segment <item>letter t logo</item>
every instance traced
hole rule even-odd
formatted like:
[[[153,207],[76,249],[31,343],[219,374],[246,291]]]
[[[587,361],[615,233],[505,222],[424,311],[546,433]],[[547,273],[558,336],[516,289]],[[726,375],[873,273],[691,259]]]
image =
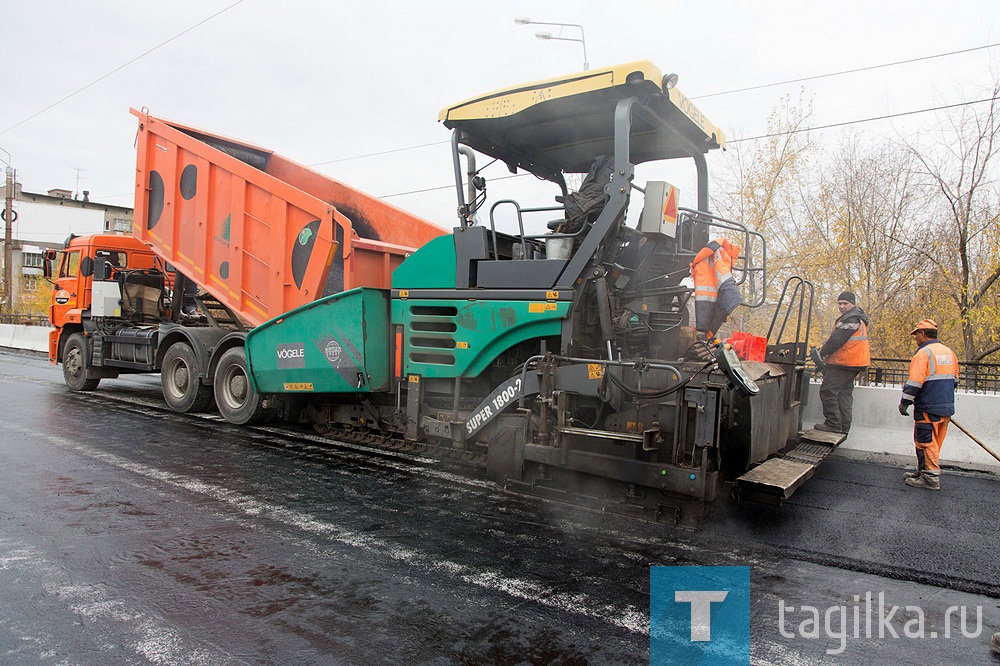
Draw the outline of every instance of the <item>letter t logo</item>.
[[[728,591],[679,591],[675,591],[674,600],[678,602],[691,604],[691,621],[690,640],[694,642],[703,642],[711,640],[711,602],[723,602],[728,595]]]

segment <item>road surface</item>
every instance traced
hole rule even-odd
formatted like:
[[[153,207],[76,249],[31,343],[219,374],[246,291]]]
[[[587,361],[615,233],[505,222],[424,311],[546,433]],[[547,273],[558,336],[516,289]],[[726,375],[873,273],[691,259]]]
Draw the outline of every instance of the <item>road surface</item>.
[[[728,506],[694,532],[600,516],[499,492],[490,483],[418,456],[366,450],[276,428],[239,428],[210,415],[177,415],[165,410],[154,377],[107,380],[91,395],[66,391],[58,368],[27,352],[0,351],[0,382],[4,426],[0,435],[0,662],[7,664],[521,663],[636,664],[649,661],[649,566],[749,565],[751,569],[751,655],[754,664],[990,663],[989,634],[1000,629],[1000,560],[997,556],[1000,479],[983,475],[946,473],[939,494],[904,487],[898,469],[831,458],[785,507]],[[897,636],[865,638],[866,593],[899,609],[887,624]],[[821,625],[827,610],[842,606],[847,632]],[[949,607],[968,609],[967,624],[959,627],[955,614],[946,639],[944,620]],[[924,639],[906,637],[904,629],[920,612]],[[821,624],[814,633],[804,606],[818,609]],[[850,625],[860,608],[860,633]]]

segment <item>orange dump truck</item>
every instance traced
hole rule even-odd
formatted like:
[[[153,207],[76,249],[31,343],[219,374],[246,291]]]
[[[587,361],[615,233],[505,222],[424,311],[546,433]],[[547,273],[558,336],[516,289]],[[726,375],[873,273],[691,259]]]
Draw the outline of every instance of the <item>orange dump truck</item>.
[[[413,249],[446,232],[440,227],[261,147],[191,128],[132,109],[139,122],[133,236],[109,234],[69,238],[60,258],[52,251],[46,256],[46,271],[55,284],[51,309],[50,361],[63,364],[65,382],[72,390],[94,390],[102,378],[115,378],[121,373],[160,372],[164,399],[173,410],[184,412],[206,409],[214,400],[213,385],[221,363],[226,370],[227,394],[248,390],[243,347],[246,330],[323,297],[358,287],[390,288],[392,272]]]

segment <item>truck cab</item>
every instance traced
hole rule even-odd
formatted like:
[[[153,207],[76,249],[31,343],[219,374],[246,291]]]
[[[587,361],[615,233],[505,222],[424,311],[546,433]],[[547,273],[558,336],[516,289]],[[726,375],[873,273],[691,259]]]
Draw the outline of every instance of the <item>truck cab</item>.
[[[131,235],[100,234],[80,237],[70,236],[61,252],[50,250],[45,254],[44,273],[54,283],[49,317],[54,327],[49,336],[49,360],[54,363],[63,362],[68,381],[83,387],[92,384],[94,388],[99,378],[117,376],[117,370],[110,368],[87,368],[80,355],[89,358],[92,333],[98,320],[110,318],[126,323],[158,322],[164,311],[160,294],[169,288],[170,281],[162,261],[140,241]],[[160,285],[151,289],[146,287],[149,282]],[[136,276],[143,276],[141,287],[137,283]]]
[[[91,236],[70,236],[63,251],[48,250],[45,257],[45,271],[52,283],[52,302],[49,309],[49,318],[55,328],[49,334],[49,361],[61,362],[63,349],[68,336],[83,331],[83,322],[93,317],[94,283],[113,281],[123,271],[146,271],[161,270],[156,256],[135,237],[113,234],[99,234]],[[99,309],[103,314],[106,303],[100,303]],[[98,285],[98,294],[103,292]]]

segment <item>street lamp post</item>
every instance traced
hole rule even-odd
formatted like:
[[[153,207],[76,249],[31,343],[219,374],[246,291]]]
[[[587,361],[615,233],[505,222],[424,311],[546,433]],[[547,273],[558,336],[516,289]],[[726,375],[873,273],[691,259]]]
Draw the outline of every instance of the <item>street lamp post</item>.
[[[566,23],[533,21],[526,17],[516,17],[513,22],[523,25],[542,25],[579,28],[581,35],[580,39],[561,37],[561,30],[559,36],[554,35],[550,32],[539,32],[535,34],[536,38],[544,40],[569,41],[582,43],[584,57],[583,70],[587,71],[589,67],[587,56],[584,29],[582,25]]]
[[[4,271],[3,275],[4,297],[3,313],[5,321],[12,321],[13,305],[12,238],[13,210],[12,205],[14,193],[13,188],[13,169],[11,165],[11,156],[9,152],[0,148],[7,156],[5,171],[5,193],[4,220],[5,224],[4,245]]]

